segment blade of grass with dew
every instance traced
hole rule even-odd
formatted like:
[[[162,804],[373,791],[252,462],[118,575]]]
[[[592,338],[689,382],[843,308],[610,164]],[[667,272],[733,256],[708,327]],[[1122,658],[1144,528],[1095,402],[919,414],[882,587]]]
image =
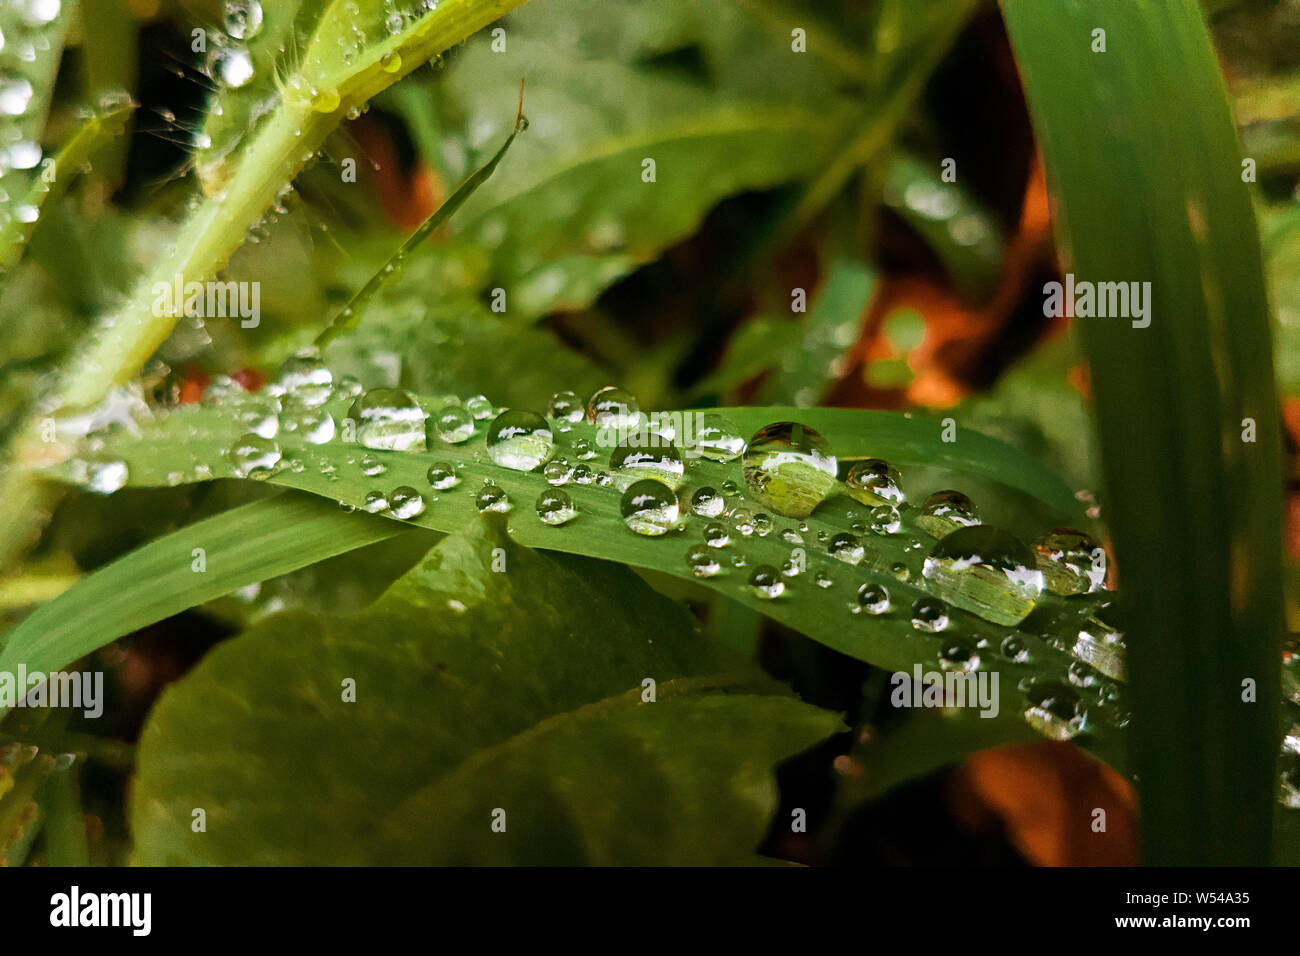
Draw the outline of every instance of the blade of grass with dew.
[[[290,492],[242,506],[174,531],[120,558],[83,579],[54,600],[44,604],[5,635],[0,650],[0,672],[14,672],[20,664],[30,672],[54,670],[130,632],[242,587],[393,536],[402,526],[363,515],[343,513],[337,504]],[[195,549],[202,549],[203,570],[197,570]]]
[[[360,310],[389,276],[393,274],[407,256],[458,210],[474,191],[492,175],[519,133],[527,128],[527,120],[523,113],[523,88],[521,83],[519,106],[513,130],[489,161],[472,173],[439,208],[414,231],[383,267],[355,294],[334,320],[315,340],[315,345],[322,350],[341,334],[355,328],[360,319]]]
[[[1078,318],[1095,397],[1109,518],[1128,620],[1134,768],[1141,780],[1144,857],[1151,864],[1266,864],[1269,859],[1280,670],[1282,481],[1281,441],[1258,232],[1222,79],[1199,6],[1192,0],[1139,3],[1068,0],[1004,0],[1003,9],[1048,171],[1064,268],[1084,281],[1149,282],[1149,327],[1136,327],[1126,318]]]

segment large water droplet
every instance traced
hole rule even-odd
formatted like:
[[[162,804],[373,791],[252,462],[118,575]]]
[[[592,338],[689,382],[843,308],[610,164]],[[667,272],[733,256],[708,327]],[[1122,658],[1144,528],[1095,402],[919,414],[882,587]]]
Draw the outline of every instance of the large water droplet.
[[[497,416],[488,428],[486,436],[486,447],[489,455],[497,465],[519,471],[529,472],[537,469],[549,459],[555,448],[554,437],[546,420],[538,414],[524,410],[509,409]]]
[[[646,478],[656,479],[676,490],[684,480],[685,470],[683,458],[677,448],[654,435],[632,437],[614,449],[610,458],[609,467],[617,487],[624,489],[634,482]]]
[[[931,633],[940,632],[947,628],[949,621],[948,607],[941,601],[930,598],[922,597],[915,602],[912,609],[912,624],[915,629]]]
[[[281,366],[277,374],[276,385],[286,408],[312,409],[324,404],[331,397],[333,378],[331,371],[314,351],[306,350],[294,355]]]
[[[426,478],[431,487],[437,490],[448,490],[459,484],[460,480],[453,465],[448,462],[439,461],[432,464],[427,470]]]
[[[691,500],[691,511],[698,516],[710,518],[716,517],[722,513],[726,504],[725,499],[717,490],[710,486],[703,486],[694,493]]]
[[[356,439],[366,448],[384,450],[407,450],[423,448],[425,439],[425,413],[410,394],[400,389],[376,388],[368,391],[354,402],[348,415],[356,424]]]
[[[858,591],[858,599],[859,605],[868,615],[877,616],[889,611],[891,604],[890,596],[886,588],[879,584],[868,583],[861,586]]]
[[[1125,658],[1126,650],[1123,633],[1115,623],[1119,613],[1118,608],[1112,605],[1106,605],[1098,609],[1082,623],[1070,652],[1076,659],[1108,677],[1123,680],[1125,673]]]
[[[260,0],[227,0],[224,15],[224,24],[226,32],[233,38],[243,40],[250,39],[260,31],[263,20],[263,11]]]
[[[491,482],[486,482],[476,497],[475,501],[477,510],[481,513],[495,512],[504,513],[511,510],[511,503],[506,492],[499,486]]]
[[[852,497],[862,503],[870,506],[889,505],[899,505],[904,499],[900,472],[883,459],[867,459],[853,464],[845,480],[845,488]]]
[[[127,482],[129,475],[129,470],[127,464],[120,460],[91,462],[87,464],[85,479],[86,486],[92,491],[102,494],[110,494],[122,488]]]
[[[561,391],[553,395],[548,406],[548,417],[571,424],[581,421],[584,416],[584,409],[581,401],[574,391]]]
[[[723,523],[714,521],[704,525],[703,536],[707,545],[714,548],[722,548],[728,546],[730,539],[730,531]]]
[[[980,656],[975,642],[965,637],[954,636],[945,640],[939,652],[939,662],[942,670],[968,673],[978,669],[980,662]]]
[[[624,492],[621,499],[621,513],[628,527],[637,534],[648,536],[660,536],[670,531],[679,518],[679,506],[675,492],[661,482],[653,479],[643,479],[629,486]]]
[[[833,536],[828,545],[828,554],[832,557],[851,565],[859,565],[865,557],[865,550],[857,536],[850,533],[844,532]]]
[[[790,517],[806,517],[830,494],[836,482],[837,464],[825,439],[814,430],[797,423],[781,422],[769,425],[758,431],[749,441],[743,460],[743,473],[750,491],[760,502],[780,514]]]
[[[941,538],[962,527],[978,525],[980,521],[976,507],[965,494],[954,490],[946,490],[932,493],[923,504],[916,522],[920,527],[935,538]]]
[[[923,574],[935,592],[949,602],[996,624],[1016,625],[1033,610],[1043,589],[1042,573],[1038,570],[1031,551],[1013,535],[992,527],[974,526],[956,530],[938,542],[924,563]]]

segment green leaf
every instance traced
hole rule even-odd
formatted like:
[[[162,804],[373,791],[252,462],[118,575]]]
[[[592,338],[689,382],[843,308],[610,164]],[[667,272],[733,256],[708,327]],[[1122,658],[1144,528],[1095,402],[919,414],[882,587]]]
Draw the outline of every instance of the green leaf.
[[[567,557],[550,557],[518,547],[486,523],[443,541],[371,608],[347,619],[294,612],[275,617],[216,649],[160,701],[142,736],[131,817],[139,863],[280,864],[737,862],[753,852],[765,831],[774,803],[773,765],[838,729],[839,719],[779,693],[764,677],[708,678],[726,661],[694,632],[688,615],[618,566]],[[197,806],[207,811],[207,832],[194,833],[190,815]],[[656,681],[658,702],[642,702],[642,681]],[[491,829],[496,809],[505,810],[506,832]],[[355,702],[343,701],[344,681],[355,680]]]
[[[1267,864],[1274,789],[1281,628],[1282,448],[1257,226],[1217,62],[1196,2],[1088,3],[1081,0],[1004,0],[1003,7],[1048,172],[1064,268],[1083,281],[1150,281],[1151,326],[1138,329],[1122,318],[1078,318],[1094,387],[1109,523],[1124,578],[1134,704],[1134,769],[1140,777],[1146,862],[1158,864]],[[1098,28],[1106,31],[1107,53],[1091,52]],[[1243,702],[1243,680],[1254,680],[1257,698]],[[1255,441],[1242,442],[1245,418],[1255,425]]]
[[[628,0],[570,0],[566,3],[523,8],[511,17],[506,37],[508,56],[493,52],[490,37],[479,37],[461,51],[445,77],[446,113],[466,117],[474,124],[458,147],[472,156],[503,136],[502,104],[511,102],[522,74],[526,79],[531,129],[502,164],[502,173],[470,200],[455,225],[457,255],[479,272],[481,286],[506,288],[510,296],[510,315],[518,322],[552,311],[586,306],[605,287],[689,234],[713,205],[730,194],[802,180],[822,165],[860,111],[827,82],[826,65],[791,52],[789,29],[777,32],[740,4],[633,3]],[[702,47],[711,69],[704,77],[672,65],[666,54]],[[779,78],[751,69],[749,56],[781,56],[790,66]],[[654,182],[643,179],[646,160],[654,160]]]
[[[720,555],[726,570],[715,577],[696,579],[684,557],[706,520],[690,515],[681,534],[654,539],[631,533],[621,517],[618,490],[570,482],[566,487],[578,511],[577,519],[561,527],[546,526],[533,515],[533,503],[548,486],[542,475],[517,472],[493,464],[483,449],[481,428],[473,442],[457,446],[435,444],[434,451],[373,451],[339,442],[285,449],[296,464],[269,477],[269,482],[365,507],[368,493],[406,486],[421,490],[427,498],[424,513],[404,523],[451,533],[482,520],[473,501],[485,479],[505,489],[514,507],[508,519],[512,536],[521,544],[619,562],[696,582],[785,624],[838,651],[879,666],[910,671],[915,662],[936,668],[943,639],[918,632],[911,622],[913,603],[930,595],[920,569],[934,540],[916,525],[916,506],[904,506],[901,533],[880,536],[851,527],[866,520],[865,506],[841,494],[831,497],[806,521],[807,531],[798,531],[795,520],[776,518],[771,534],[742,537]],[[796,420],[822,432],[843,460],[879,455],[902,465],[912,461],[969,469],[1027,486],[1053,487],[1049,476],[1007,446],[963,430],[955,442],[943,442],[938,424],[895,414],[826,409],[719,409],[746,437],[772,421]],[[120,432],[95,454],[123,460],[133,486],[161,485],[179,475],[234,475],[223,455],[245,431],[238,400],[225,407],[185,408],[160,421],[142,423],[139,438]],[[1032,676],[1064,681],[1079,627],[1104,594],[1068,600],[1047,596],[1018,630],[997,625],[952,607],[950,631],[987,643],[989,667],[1004,668],[1002,709],[1024,712],[1017,684]],[[762,600],[748,584],[749,574],[758,563],[781,567],[797,544],[805,553],[807,569],[778,601]],[[692,462],[687,497],[694,487],[743,481],[739,461],[725,466],[702,459]],[[851,613],[860,584],[882,583],[891,595],[893,611],[877,617]],[[1110,705],[1098,707],[1092,744],[1107,760],[1119,762],[1117,727],[1105,722],[1120,711]],[[837,533],[859,533],[867,556],[854,568],[828,555],[827,542]],[[455,463],[462,482],[459,488],[436,493],[425,479],[429,466],[440,459]],[[573,442],[580,437],[596,445],[601,440],[595,427],[579,422],[561,434],[557,453],[578,464]],[[997,658],[997,649],[1014,632],[1032,649],[1029,663],[1015,664]],[[369,478],[362,470],[361,458],[370,456],[383,466],[383,474]],[[347,414],[347,402],[324,405],[341,422]],[[1055,495],[1065,507],[1079,508],[1063,486]],[[909,487],[913,502],[940,487]],[[744,555],[744,569],[728,565],[734,554]],[[813,583],[819,573],[832,579],[830,588]]]
[[[159,538],[78,582],[54,601],[47,602],[6,635],[0,650],[0,671],[13,672],[22,664],[29,672],[54,670],[125,634],[236,589],[394,535],[400,526],[342,512],[336,505],[298,494],[283,494],[236,508]],[[205,571],[197,571],[195,548],[202,548]]]

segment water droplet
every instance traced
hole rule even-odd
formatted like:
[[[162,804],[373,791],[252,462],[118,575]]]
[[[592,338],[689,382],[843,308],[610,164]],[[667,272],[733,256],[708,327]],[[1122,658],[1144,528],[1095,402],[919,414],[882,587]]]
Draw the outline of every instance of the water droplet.
[[[699,577],[713,577],[720,572],[721,566],[712,548],[707,545],[695,545],[690,548],[686,555],[686,562],[692,573]]]
[[[460,480],[453,465],[448,462],[441,461],[431,464],[426,474],[426,478],[431,487],[437,490],[448,490],[459,484]]]
[[[1078,694],[1066,684],[1057,681],[1037,680],[1030,683],[1026,689],[1028,705],[1024,715],[1027,722],[1042,734],[1056,740],[1068,740],[1078,735],[1082,730],[1086,720],[1086,712],[1082,706]]]
[[[465,402],[465,407],[476,421],[482,421],[492,418],[497,415],[497,408],[483,395],[479,394],[470,397]]]
[[[475,430],[474,420],[468,410],[459,404],[446,404],[438,413],[428,420],[426,432],[426,442],[432,448],[431,435],[435,435],[442,441],[448,444],[461,444],[473,437]]]
[[[836,482],[837,463],[823,437],[817,432],[798,423],[782,422],[766,426],[751,438],[744,456],[743,473],[751,493],[763,504],[779,514],[791,517],[806,517],[830,494]]]
[[[513,470],[526,472],[535,470],[549,459],[555,448],[554,437],[546,420],[538,414],[523,410],[509,409],[497,416],[488,428],[486,438],[486,447],[489,455],[496,464]]]
[[[727,546],[730,540],[730,536],[728,528],[720,522],[709,522],[705,527],[703,533],[704,539],[707,545],[714,548],[722,548]]]
[[[906,582],[910,580],[911,576],[911,572],[908,566],[901,562],[894,562],[890,568],[890,572],[895,578],[901,582]]]
[[[208,57],[207,70],[209,77],[215,82],[228,88],[237,89],[247,85],[254,75],[254,66],[249,52],[241,47],[214,47]]]
[[[479,513],[495,512],[504,513],[510,511],[511,505],[506,492],[499,486],[491,482],[486,482],[476,497],[476,506]]]
[[[891,606],[890,597],[887,590],[883,585],[871,583],[861,585],[858,591],[858,602],[863,611],[873,616],[877,616],[888,612]]]
[[[696,431],[693,449],[699,456],[715,462],[728,463],[740,457],[746,449],[746,443],[736,427],[727,419],[715,413],[706,413],[700,417]]]
[[[1030,657],[1028,645],[1024,639],[1014,634],[1005,638],[1000,645],[1000,650],[1003,656],[1014,663],[1025,663]]]
[[[237,440],[230,450],[227,457],[233,466],[236,476],[243,478],[263,479],[269,476],[280,462],[281,450],[274,440],[249,432]]]
[[[572,447],[575,457],[582,461],[587,461],[595,458],[597,453],[590,440],[580,437],[573,440]]]
[[[828,589],[834,585],[834,580],[830,575],[823,571],[818,571],[815,577],[815,582],[819,588]]]
[[[1067,675],[1071,684],[1078,687],[1091,687],[1098,683],[1100,676],[1092,667],[1081,661],[1075,660],[1068,666]]]
[[[101,494],[110,494],[122,488],[127,482],[129,475],[129,470],[127,464],[119,459],[113,461],[88,463],[85,484],[91,491]]]
[[[859,565],[865,557],[865,550],[857,536],[846,532],[835,534],[828,545],[828,554],[832,557],[851,565]]]
[[[694,493],[691,500],[691,511],[698,516],[710,518],[716,517],[722,513],[726,504],[725,498],[710,486],[703,486]]]
[[[28,80],[20,75],[0,76],[0,115],[9,116],[23,116],[33,96],[33,88]]]
[[[374,514],[380,513],[387,510],[389,505],[387,497],[383,492],[376,490],[372,490],[366,494],[363,505],[363,509],[368,512]]]
[[[803,565],[805,561],[796,558],[792,556],[783,562],[780,569],[783,576],[790,578],[797,577],[804,569]]]
[[[356,424],[356,439],[366,448],[382,450],[419,450],[424,447],[425,433],[425,413],[410,394],[400,389],[377,388],[368,391],[354,402],[348,415]]]
[[[1043,577],[1029,548],[1012,535],[999,529],[983,526],[971,526],[957,529],[937,543],[924,563],[923,574],[935,592],[949,602],[994,623],[1005,625],[1017,625],[1033,610],[1043,589]]]
[[[328,410],[321,408],[308,408],[294,411],[286,420],[285,428],[309,444],[316,445],[326,444],[334,438],[336,431],[336,423]]]
[[[572,479],[575,483],[582,485],[589,485],[597,483],[597,477],[587,465],[580,463],[573,468]]]
[[[904,501],[900,472],[887,462],[881,459],[867,459],[853,464],[845,480],[845,487],[850,496],[867,506],[898,505]]]
[[[980,663],[980,656],[974,641],[960,636],[955,636],[945,640],[939,654],[939,661],[941,668],[946,671],[954,671],[966,673],[977,670]]]
[[[868,517],[868,527],[874,534],[893,534],[899,531],[901,527],[901,517],[898,509],[891,505],[880,505],[870,509]]]
[[[391,74],[400,71],[402,64],[402,59],[400,55],[397,51],[391,51],[382,55],[380,59],[381,68],[386,72]]]
[[[568,423],[576,423],[582,420],[584,416],[584,409],[580,399],[574,391],[560,391],[553,395],[548,406],[548,417]]]
[[[777,569],[769,565],[759,565],[754,568],[749,577],[749,584],[758,598],[766,600],[772,600],[781,596],[786,589],[786,585]]]
[[[1101,589],[1105,580],[1107,568],[1106,554],[1088,534],[1072,529],[1058,529],[1038,539],[1035,546],[1037,566],[1042,571],[1047,588],[1055,594],[1066,596],[1094,592]]]
[[[1292,753],[1283,756],[1279,762],[1278,793],[1278,801],[1285,808],[1294,810],[1300,808],[1300,755]]]
[[[753,536],[755,529],[755,515],[752,510],[742,507],[734,507],[728,514],[733,530],[745,537]]]
[[[912,609],[912,624],[915,629],[932,633],[943,631],[948,625],[949,621],[948,608],[943,602],[932,598],[922,597],[915,602]]]
[[[978,512],[972,501],[963,493],[953,490],[946,490],[933,493],[924,502],[916,523],[934,538],[942,538],[959,528],[972,526],[980,524]]]
[[[387,472],[387,466],[382,460],[375,456],[371,455],[365,455],[360,459],[359,466],[362,474],[368,477],[376,477]]]
[[[588,422],[603,428],[618,430],[630,430],[636,428],[641,419],[640,407],[635,397],[625,390],[615,386],[608,386],[596,392],[587,402],[586,415]]]
[[[1118,680],[1124,678],[1126,650],[1123,633],[1114,623],[1119,614],[1118,607],[1107,605],[1098,609],[1082,623],[1073,646],[1069,648],[1071,654],[1076,660],[1084,663],[1104,675]]]
[[[276,387],[281,394],[286,408],[305,409],[317,408],[330,398],[333,384],[333,374],[314,351],[306,350],[296,354],[282,364],[277,374]]]
[[[644,479],[634,483],[625,490],[621,499],[621,513],[629,528],[636,533],[645,536],[660,536],[672,529],[679,517],[679,506],[675,492],[659,481],[652,479]]]
[[[394,517],[405,520],[417,517],[425,511],[425,502],[423,497],[415,488],[408,486],[400,486],[392,491],[389,497],[389,509]]]
[[[232,38],[242,40],[250,39],[260,31],[263,20],[263,9],[259,0],[227,0],[224,13],[224,26],[226,31]]]
[[[1296,704],[1300,704],[1300,639],[1290,638],[1284,642],[1282,652],[1281,681],[1283,696]]]
[[[574,468],[564,457],[557,457],[547,462],[543,468],[543,476],[548,483],[554,486],[561,486],[569,482],[573,475]]]
[[[675,446],[662,442],[656,435],[632,437],[614,449],[609,462],[609,466],[616,484],[620,490],[643,478],[656,478],[675,490],[680,486],[684,479],[685,469],[682,455]]]
[[[536,504],[536,514],[543,523],[553,526],[560,526],[573,519],[577,513],[576,509],[569,495],[560,488],[548,488],[539,495]]]

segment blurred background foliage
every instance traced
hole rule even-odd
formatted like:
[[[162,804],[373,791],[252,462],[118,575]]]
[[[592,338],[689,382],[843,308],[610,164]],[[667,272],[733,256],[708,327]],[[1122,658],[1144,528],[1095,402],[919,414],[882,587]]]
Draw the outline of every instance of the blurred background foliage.
[[[1099,509],[1087,377],[1066,321],[1042,318],[1042,286],[1060,273],[1050,231],[1051,208],[1008,40],[995,4],[975,0],[534,0],[504,20],[507,53],[494,52],[487,32],[417,71],[349,120],[249,237],[224,276],[261,283],[262,322],[257,329],[184,319],[145,373],[154,398],[169,404],[196,401],[204,386],[224,375],[256,388],[281,361],[309,342],[466,175],[492,155],[511,127],[521,77],[530,124],[485,187],[385,285],[356,332],[331,344],[326,359],[371,386],[400,385],[420,393],[485,393],[498,403],[539,406],[557,389],[585,392],[615,381],[639,396],[643,407],[791,404],[944,411],[962,424],[1002,437],[1050,466]],[[50,370],[146,269],[192,198],[196,168],[237,144],[246,127],[236,117],[205,125],[210,53],[191,50],[196,26],[215,36],[223,19],[219,0],[83,0],[42,30],[32,47],[51,82],[31,133],[51,152],[129,93],[138,105],[121,134],[98,137],[84,170],[43,210],[23,261],[0,276],[0,435],[12,429]],[[37,776],[18,758],[5,777],[16,794],[49,787],[41,814],[65,814],[80,801],[94,822],[89,840],[37,842],[35,853],[120,862],[127,847],[122,797],[133,739],[158,690],[231,630],[276,610],[309,605],[332,613],[362,608],[420,557],[428,541],[377,545],[267,583],[113,644],[98,662],[115,675],[113,718],[85,726],[26,728],[24,739],[74,739],[92,758],[83,777]],[[781,772],[783,806],[813,806],[812,836],[768,848],[804,860],[915,862],[950,851],[955,841],[969,859],[1031,862],[1127,862],[1122,837],[1096,858],[1034,838],[1015,792],[1057,793],[1058,800],[1131,801],[1094,767],[1068,757],[965,765],[960,776],[922,776],[900,794],[874,802],[829,851],[813,842],[817,826],[832,818],[831,781],[854,765],[831,760],[845,752],[846,736],[800,758]],[[1204,2],[1236,111],[1245,154],[1257,161],[1256,187],[1276,336],[1280,398],[1292,441],[1288,613],[1291,631],[1300,630],[1300,4],[1294,0]],[[169,529],[261,493],[219,484],[164,492],[69,495],[27,558],[0,578],[0,621],[12,621],[86,571]],[[889,733],[890,708],[881,707],[879,674],[716,600],[701,610],[711,630],[758,657],[810,701],[855,716],[858,743]],[[878,780],[905,779],[936,737],[920,717],[898,745],[875,750]],[[246,102],[273,93],[275,48],[291,34],[294,2],[277,11],[289,34],[265,30]],[[40,170],[11,162],[0,179],[5,203],[25,195]],[[892,840],[900,820],[925,820],[930,836],[901,849]],[[0,59],[14,57],[29,26],[7,23]],[[808,53],[783,56],[792,43],[791,28],[806,30]],[[12,863],[32,847],[19,835],[7,849]],[[657,182],[641,181],[641,159],[653,156]],[[945,158],[957,157],[957,182],[944,182]],[[804,290],[808,310],[792,311],[793,290]],[[493,290],[506,289],[506,310],[493,310]]]

